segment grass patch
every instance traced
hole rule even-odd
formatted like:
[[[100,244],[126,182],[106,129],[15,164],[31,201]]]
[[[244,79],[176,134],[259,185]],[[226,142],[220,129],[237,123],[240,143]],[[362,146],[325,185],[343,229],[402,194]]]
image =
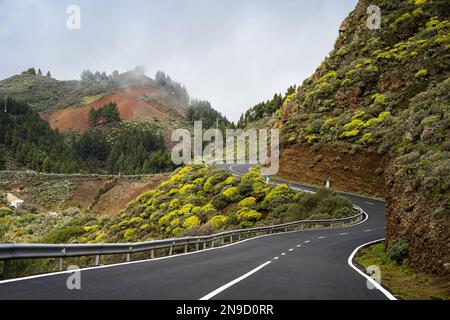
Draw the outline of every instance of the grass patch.
[[[398,298],[412,300],[450,300],[450,283],[448,277],[437,276],[431,275],[413,270],[412,268],[405,264],[400,265],[388,257],[384,249],[384,243],[380,243],[365,248],[360,251],[356,258],[357,262],[366,268],[371,265],[376,265],[380,267],[381,273],[382,284],[386,286]]]

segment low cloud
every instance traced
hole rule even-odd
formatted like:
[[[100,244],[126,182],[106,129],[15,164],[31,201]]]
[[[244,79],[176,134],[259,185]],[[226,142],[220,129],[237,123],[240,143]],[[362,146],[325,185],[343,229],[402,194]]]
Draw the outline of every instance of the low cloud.
[[[31,66],[51,71],[53,76],[59,79],[77,79],[84,68],[110,72],[114,70],[125,71],[140,65],[146,66],[148,75],[153,76],[157,70],[163,70],[173,78],[185,84],[191,96],[209,100],[219,110],[232,120],[237,120],[241,113],[258,102],[271,98],[274,93],[283,92],[290,84],[298,84],[312,73],[331,49],[338,34],[337,29],[341,22],[354,7],[357,1],[334,1],[330,0],[312,1],[210,1],[206,0],[132,1],[82,1],[21,0],[17,1],[1,1],[0,20],[0,39],[2,55],[0,73],[2,79],[18,73]],[[66,25],[66,8],[72,4],[80,5],[82,21],[80,30],[67,30]]]

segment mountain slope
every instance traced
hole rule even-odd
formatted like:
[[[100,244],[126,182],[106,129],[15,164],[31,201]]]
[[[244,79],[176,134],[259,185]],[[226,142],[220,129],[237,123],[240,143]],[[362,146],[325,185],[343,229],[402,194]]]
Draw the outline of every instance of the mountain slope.
[[[387,197],[387,246],[392,249],[406,243],[408,262],[414,267],[425,271],[446,274],[450,271],[450,250],[448,240],[449,221],[450,141],[449,137],[450,99],[450,26],[448,1],[437,0],[399,1],[376,0],[372,1],[360,0],[355,9],[343,23],[334,49],[311,77],[305,80],[298,90],[287,98],[275,117],[257,125],[270,125],[281,129],[283,149],[280,175],[316,184],[330,177],[337,188]],[[381,29],[374,30],[367,28],[367,8],[372,4],[379,6],[381,11]]]
[[[81,105],[85,101],[106,93],[123,88],[138,86],[148,87],[156,85],[154,80],[144,75],[142,70],[137,67],[134,71],[126,72],[122,74],[114,73],[109,76],[104,75],[99,77],[82,81],[73,80],[67,81],[60,81],[48,76],[44,76],[27,71],[22,73],[0,81],[0,95],[4,96],[8,96],[17,100],[25,101],[35,110],[41,113],[56,109],[77,105]]]
[[[156,125],[165,132],[167,136],[173,128],[188,126],[186,119],[185,121],[186,106],[181,105],[181,103],[161,90],[154,87],[132,87],[134,88],[119,89],[103,95],[95,97],[93,101],[83,105],[68,107],[47,112],[42,114],[42,118],[50,123],[51,127],[65,133],[72,131],[83,133],[89,128],[89,111],[92,109],[98,109],[112,101],[116,102],[122,120],[126,120],[141,123],[150,123]]]
[[[185,88],[173,81],[163,73],[158,72],[158,81],[148,78],[140,68],[136,68],[135,70],[121,74],[115,72],[111,75],[93,73],[88,70],[83,72],[81,81],[59,81],[49,77],[27,72],[0,81],[0,95],[7,96],[21,101],[25,101],[35,110],[41,113],[42,118],[50,123],[51,127],[62,133],[76,132],[81,133],[85,132],[89,126],[88,116],[91,109],[98,109],[110,102],[116,102],[119,110],[121,119],[139,123],[153,124],[164,133],[166,144],[170,147],[169,135],[174,128],[189,126],[186,120],[186,109],[189,105],[189,99]]]

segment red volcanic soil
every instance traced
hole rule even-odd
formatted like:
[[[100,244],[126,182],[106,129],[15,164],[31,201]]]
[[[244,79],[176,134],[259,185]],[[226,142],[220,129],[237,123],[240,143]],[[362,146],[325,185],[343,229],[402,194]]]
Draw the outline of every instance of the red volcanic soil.
[[[91,108],[97,109],[112,101],[115,101],[120,112],[121,119],[125,120],[140,121],[144,121],[149,118],[157,117],[159,118],[168,116],[167,114],[159,110],[150,102],[143,99],[145,95],[149,95],[158,91],[158,89],[145,87],[147,88],[129,88],[112,92],[87,105],[70,107],[51,111],[47,113],[42,114],[41,118],[49,122],[51,127],[60,131],[58,132],[74,131],[83,132],[87,130],[88,126],[88,118]]]

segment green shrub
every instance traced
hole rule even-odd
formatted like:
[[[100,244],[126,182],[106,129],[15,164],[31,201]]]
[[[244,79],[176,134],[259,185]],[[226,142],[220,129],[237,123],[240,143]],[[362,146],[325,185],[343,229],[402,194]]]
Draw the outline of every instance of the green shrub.
[[[337,72],[333,71],[330,72],[323,76],[319,79],[319,83],[324,82],[329,82],[329,80],[332,80],[337,78]]]
[[[318,141],[319,141],[319,137],[315,135],[308,135],[305,137],[307,140],[308,144],[312,144]]]
[[[218,230],[225,226],[228,220],[228,217],[224,215],[218,215],[211,217],[207,222],[207,224],[211,225],[216,230]]]
[[[366,133],[362,136],[361,141],[362,143],[366,145],[369,145],[373,143],[374,142],[373,133]]]
[[[231,185],[235,183],[238,180],[235,177],[231,176],[229,177],[225,180],[225,184],[227,185]]]
[[[349,138],[354,137],[359,135],[359,131],[358,129],[354,129],[354,130],[343,132],[340,137],[343,138]]]
[[[78,237],[85,233],[83,226],[67,226],[69,227],[65,227],[58,229],[57,229],[51,232],[45,237],[44,238],[42,242],[47,243],[51,243],[58,244],[67,243],[73,238]]]
[[[242,208],[236,213],[236,217],[242,227],[248,227],[252,225],[256,222],[262,219],[262,214],[254,210],[247,208]]]
[[[277,205],[284,204],[288,203],[293,201],[295,194],[296,193],[285,184],[280,184],[271,190],[265,197],[261,205],[262,208],[267,209],[274,209]]]
[[[347,199],[339,196],[333,193],[328,195],[324,197],[320,197],[317,206],[313,209],[312,214],[324,214],[327,218],[332,218],[343,213],[339,211],[344,208],[351,209],[353,204]]]
[[[187,229],[198,226],[201,224],[201,220],[196,216],[194,216],[196,215],[188,217],[183,223],[182,226]]]
[[[261,176],[258,172],[252,171],[250,171],[242,176],[241,180],[242,182],[249,181],[253,181],[251,182],[258,181],[262,181],[262,177]]]
[[[364,123],[362,120],[358,119],[355,119],[351,121],[351,122],[344,125],[344,129],[347,131],[353,130],[353,129],[361,127]]]
[[[409,249],[409,245],[407,241],[402,239],[396,239],[392,241],[391,242],[387,249],[387,255],[398,264],[402,264],[406,258],[407,258]]]
[[[310,213],[305,211],[302,206],[298,203],[291,203],[289,204],[284,204],[279,206],[272,210],[269,217],[275,220],[274,223],[283,223],[297,221],[304,220],[308,217]]]
[[[252,208],[254,206],[256,202],[256,198],[254,197],[247,197],[239,202],[238,205],[239,208],[245,208],[243,207]]]
[[[229,203],[229,198],[223,194],[221,193],[212,198],[210,202],[215,209],[220,210],[224,209]]]
[[[13,215],[14,211],[10,208],[6,207],[2,207],[1,209],[0,207],[0,218],[10,215]]]
[[[417,79],[422,78],[428,75],[428,71],[426,69],[422,69],[420,70],[415,74],[415,78]]]
[[[239,195],[239,191],[237,187],[231,187],[227,189],[223,192],[223,195],[227,198],[232,201],[236,199]]]
[[[213,192],[214,188],[214,187],[223,182],[230,176],[229,173],[226,172],[222,170],[216,171],[218,170],[214,170],[215,173],[207,179],[204,185],[203,189],[207,192]]]
[[[133,229],[127,229],[124,233],[124,239],[127,241],[131,241],[136,233],[136,229],[132,228]]]
[[[191,192],[195,187],[195,185],[193,184],[185,184],[184,186],[179,189],[179,194],[181,195],[185,195]]]
[[[379,93],[376,93],[371,96],[371,97],[373,101],[374,104],[379,104],[384,105],[385,103],[385,96],[383,94]]]
[[[250,180],[246,180],[248,181],[241,181],[237,186],[237,188],[239,192],[242,196],[247,196],[251,195],[254,191],[253,182]]]

